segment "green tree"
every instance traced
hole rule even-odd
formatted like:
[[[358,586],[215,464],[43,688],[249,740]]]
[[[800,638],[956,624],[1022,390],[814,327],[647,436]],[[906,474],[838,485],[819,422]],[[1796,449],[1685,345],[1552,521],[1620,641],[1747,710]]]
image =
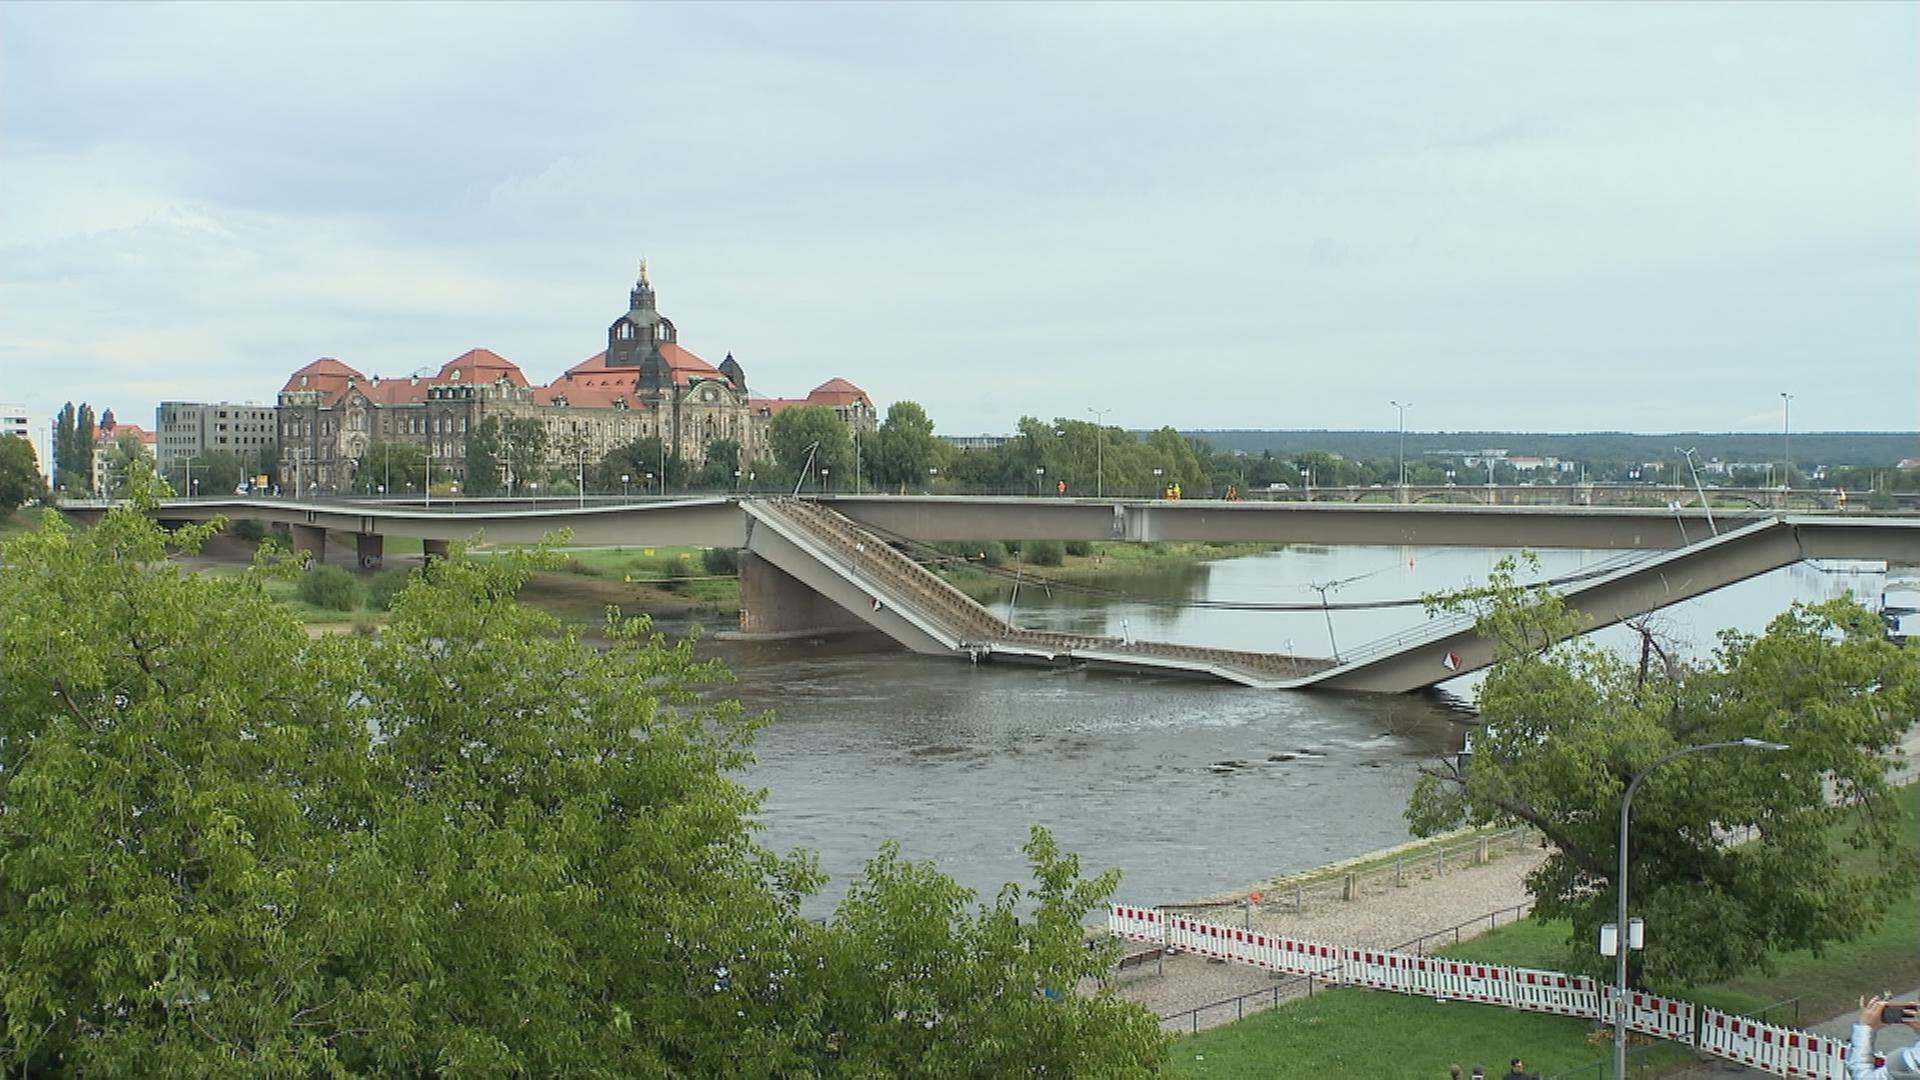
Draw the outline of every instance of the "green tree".
[[[115,499],[126,495],[126,480],[131,463],[135,460],[148,458],[148,453],[139,435],[123,430],[117,434],[99,462],[101,485],[104,494]]]
[[[866,466],[877,486],[902,491],[924,487],[929,467],[937,467],[941,443],[934,435],[934,424],[921,405],[911,401],[900,401],[891,404],[866,455]]]
[[[32,446],[26,439],[11,435],[0,435],[0,511],[10,511],[34,499],[45,498],[47,487],[38,469]]]
[[[768,440],[776,461],[792,475],[801,478],[803,491],[840,484],[850,487],[853,456],[850,429],[831,408],[823,406],[791,406],[775,415],[769,427]],[[822,469],[828,470],[822,485]]]
[[[66,491],[75,489],[75,477],[78,467],[78,458],[75,446],[76,416],[75,406],[69,400],[57,414],[53,442],[53,485],[55,490]]]
[[[251,463],[246,455],[230,451],[216,451],[195,456],[187,462],[176,462],[168,471],[168,481],[176,493],[183,495],[214,495],[231,494],[251,476]]]
[[[545,427],[537,420],[529,417],[502,418],[489,415],[469,431],[465,447],[463,492],[471,495],[522,494],[530,481],[540,480],[546,459],[547,439]]]
[[[736,471],[741,469],[740,444],[733,439],[718,439],[709,443],[705,449],[705,460],[698,479],[699,486],[712,490],[732,490],[736,485]]]
[[[354,490],[363,494],[373,492],[384,486],[388,493],[420,492],[424,490],[427,467],[425,449],[417,444],[398,442],[377,442],[369,445],[360,458],[354,483]]]
[[[94,485],[94,465],[96,430],[95,416],[90,404],[83,402],[79,407],[76,417],[73,439],[74,474],[77,488],[91,493]]]
[[[599,485],[605,490],[637,494],[659,494],[667,488],[685,488],[687,479],[685,461],[677,455],[664,455],[661,440],[653,436],[647,436],[610,451],[596,467]],[[660,482],[664,468],[665,486]]]
[[[0,623],[0,1027],[10,1070],[25,1075],[763,1076],[1004,1075],[1008,1072],[1156,1077],[1165,1047],[1149,1013],[1084,988],[1110,957],[1085,949],[1080,922],[1112,892],[1112,874],[1087,883],[1042,833],[1030,844],[1038,912],[1016,916],[1017,888],[971,918],[953,882],[883,856],[826,927],[800,917],[800,904],[822,881],[809,856],[772,854],[754,842],[761,797],[733,780],[748,764],[757,719],[712,692],[723,671],[637,620],[612,619],[593,642],[514,598],[547,552],[437,561],[407,580],[382,635],[309,637],[263,586],[288,568],[271,551],[244,575],[188,575],[166,554],[198,545],[219,523],[165,533],[145,515],[159,491],[143,463],[134,463],[128,505],[86,531],[57,520],[0,544],[0,611],[46,613]]]
[[[1670,659],[1650,636],[1637,663],[1575,636],[1583,622],[1549,589],[1516,585],[1517,563],[1507,560],[1483,590],[1432,599],[1434,611],[1470,610],[1496,649],[1496,662],[1480,690],[1482,722],[1469,764],[1445,763],[1424,772],[1407,807],[1409,821],[1421,836],[1463,824],[1525,823],[1539,829],[1554,846],[1549,860],[1529,880],[1537,917],[1570,920],[1569,963],[1601,973],[1591,942],[1615,911],[1618,809],[1629,779],[1656,759],[1681,746],[1751,737],[1789,744],[1786,753],[1737,750],[1692,755],[1667,763],[1642,783],[1633,805],[1632,909],[1657,931],[1637,958],[1655,984],[1684,985],[1768,968],[1773,954],[1842,944],[1875,925],[1893,900],[1910,888],[1917,861],[1901,840],[1901,810],[1888,791],[1889,756],[1920,709],[1920,668],[1912,654],[1883,640],[1877,618],[1848,601],[1790,608],[1759,637],[1724,631],[1713,657],[1694,666]]]

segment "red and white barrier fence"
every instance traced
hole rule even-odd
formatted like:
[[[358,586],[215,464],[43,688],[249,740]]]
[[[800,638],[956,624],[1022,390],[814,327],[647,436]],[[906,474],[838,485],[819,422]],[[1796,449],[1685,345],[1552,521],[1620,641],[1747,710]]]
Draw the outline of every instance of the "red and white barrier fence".
[[[1616,1006],[1626,1011],[1624,1022],[1626,1029],[1692,1045],[1695,1041],[1695,1007],[1693,1003],[1659,996],[1644,992],[1635,991],[1627,994]],[[1613,1020],[1610,1014],[1604,1019]]]
[[[1108,929],[1116,938],[1161,944],[1165,949],[1343,984],[1442,999],[1468,1001],[1610,1022],[1614,1007],[1623,1008],[1626,1028],[1690,1046],[1776,1075],[1814,1080],[1846,1080],[1846,1042],[1697,1007],[1692,1002],[1635,991],[1614,1003],[1608,989],[1590,977],[1305,941],[1153,910],[1115,905],[1109,909]]]
[[[1703,1012],[1697,1045],[1701,1049],[1736,1062],[1781,1076],[1827,1080],[1846,1080],[1847,1041],[1811,1034],[1705,1008]]]

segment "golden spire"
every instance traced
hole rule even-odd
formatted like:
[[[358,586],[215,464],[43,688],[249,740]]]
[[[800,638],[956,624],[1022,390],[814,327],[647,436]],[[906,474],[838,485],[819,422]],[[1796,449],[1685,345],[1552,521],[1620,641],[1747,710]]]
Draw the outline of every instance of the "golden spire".
[[[639,264],[639,272],[638,279],[640,284],[644,286],[649,284],[648,277],[647,263],[645,257],[642,257]]]

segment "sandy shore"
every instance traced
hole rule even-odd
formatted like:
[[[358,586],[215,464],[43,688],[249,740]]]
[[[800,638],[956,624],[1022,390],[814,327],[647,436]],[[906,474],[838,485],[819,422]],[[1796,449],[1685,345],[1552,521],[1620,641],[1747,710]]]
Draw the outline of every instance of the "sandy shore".
[[[1544,858],[1546,852],[1530,847],[1478,866],[1460,868],[1438,877],[1414,878],[1402,886],[1370,891],[1354,901],[1331,899],[1308,903],[1303,912],[1258,905],[1252,913],[1251,924],[1264,931],[1333,944],[1392,948],[1426,935],[1447,932],[1444,942],[1467,939],[1488,930],[1488,916],[1529,902],[1523,880]],[[1189,955],[1177,955],[1127,968],[1115,980],[1116,993],[1147,1006],[1179,1030],[1203,1029],[1235,1020],[1240,1013],[1233,1004],[1203,1011],[1196,1019],[1189,1011],[1244,995],[1270,992],[1279,981],[1266,972],[1242,965],[1211,962]],[[1244,924],[1249,913],[1244,909],[1217,911],[1209,919]],[[1244,1003],[1247,1012],[1272,1005],[1271,994]],[[1513,920],[1511,914],[1501,915],[1501,925]]]

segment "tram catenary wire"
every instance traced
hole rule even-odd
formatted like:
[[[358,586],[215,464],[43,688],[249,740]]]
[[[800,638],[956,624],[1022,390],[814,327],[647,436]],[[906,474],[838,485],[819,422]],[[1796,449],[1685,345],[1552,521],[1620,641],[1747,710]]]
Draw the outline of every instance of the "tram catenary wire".
[[[1203,609],[1277,612],[1308,612],[1386,609],[1425,605],[1424,597],[1326,603],[1315,601],[1289,602],[1265,602],[1180,599],[1146,596],[1048,577],[1029,571],[977,565],[967,557],[948,554],[927,543],[861,522],[860,527],[887,542],[907,548],[924,564],[961,565],[987,576],[1082,596],[1176,609]],[[1651,552],[1633,552],[1592,567],[1548,578],[1528,585],[1554,587],[1588,581],[1620,570],[1623,566],[1658,554]]]

